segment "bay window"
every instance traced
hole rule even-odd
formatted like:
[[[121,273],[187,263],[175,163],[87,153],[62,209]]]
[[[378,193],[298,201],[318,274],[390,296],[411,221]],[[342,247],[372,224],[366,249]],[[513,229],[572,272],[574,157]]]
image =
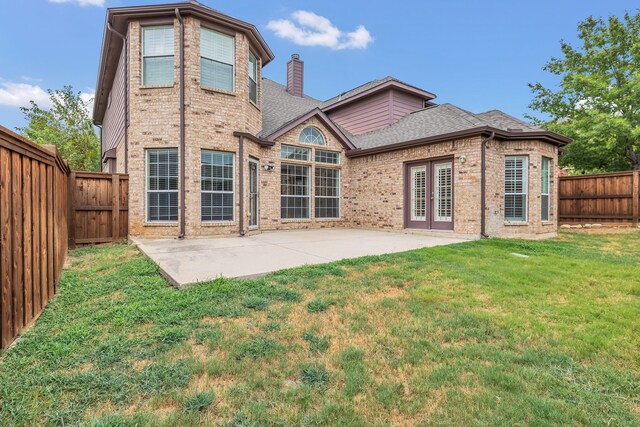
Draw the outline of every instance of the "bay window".
[[[201,74],[200,78],[202,86],[232,92],[234,91],[234,69],[235,47],[235,41],[234,37],[205,28],[201,28],[200,46],[201,66]]]

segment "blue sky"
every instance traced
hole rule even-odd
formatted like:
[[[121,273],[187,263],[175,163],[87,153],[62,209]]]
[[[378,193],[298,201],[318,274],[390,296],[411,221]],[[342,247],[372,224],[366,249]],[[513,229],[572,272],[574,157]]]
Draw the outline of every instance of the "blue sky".
[[[383,9],[370,0],[321,1],[201,0],[203,4],[256,25],[276,55],[276,59],[265,67],[264,76],[280,82],[285,81],[285,64],[292,53],[299,53],[305,62],[305,93],[323,100],[370,80],[390,75],[437,94],[437,102],[450,102],[474,112],[479,112],[497,108],[521,118],[527,113],[531,95],[526,83],[540,81],[550,86],[555,80],[541,69],[550,56],[559,55],[559,40],[576,41],[576,23],[588,16],[622,15],[627,10],[634,11],[638,4],[634,1],[612,0],[538,0],[534,2],[506,0],[495,1],[449,0],[395,1],[392,8]],[[0,30],[0,124],[13,129],[25,124],[18,106],[32,99],[45,100],[43,90],[59,88],[66,84],[91,95],[95,85],[106,8],[160,2],[140,0],[1,0],[0,11],[4,18]],[[311,37],[300,29],[312,30]]]

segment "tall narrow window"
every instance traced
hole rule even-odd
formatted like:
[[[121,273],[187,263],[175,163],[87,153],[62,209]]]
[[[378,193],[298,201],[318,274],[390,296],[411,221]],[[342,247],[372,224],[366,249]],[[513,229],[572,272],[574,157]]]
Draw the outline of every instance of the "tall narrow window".
[[[283,163],[281,166],[281,218],[286,219],[300,219],[309,218],[310,200],[309,182],[310,166],[292,165]]]
[[[202,221],[232,221],[234,216],[234,155],[231,153],[202,150],[201,155],[201,217]]]
[[[315,167],[315,218],[340,218],[340,170],[327,168]]]
[[[257,104],[258,100],[258,62],[256,58],[253,53],[249,52],[249,96],[250,100]]]
[[[151,26],[149,27],[143,27],[142,58],[142,67],[143,85],[169,85],[174,83],[174,32],[172,26]]]
[[[147,204],[147,221],[151,222],[174,221],[178,220],[178,149],[146,149],[147,177],[146,194]]]
[[[446,163],[435,163],[434,168],[434,175],[435,217],[435,221],[439,221],[448,222],[452,221],[453,184],[452,165],[451,161]]]
[[[233,92],[234,90],[234,60],[235,54],[234,37],[204,28],[201,28],[201,43],[200,47],[201,63],[201,85],[207,87]]]
[[[528,158],[525,156],[508,156],[505,159],[505,221],[523,222],[527,222],[527,197],[528,175]]]
[[[546,157],[542,157],[541,170],[541,217],[542,221],[549,221],[550,203],[549,204],[550,198],[550,181],[551,163],[551,159]]]
[[[426,166],[417,166],[411,168],[411,221],[422,221],[426,220]]]

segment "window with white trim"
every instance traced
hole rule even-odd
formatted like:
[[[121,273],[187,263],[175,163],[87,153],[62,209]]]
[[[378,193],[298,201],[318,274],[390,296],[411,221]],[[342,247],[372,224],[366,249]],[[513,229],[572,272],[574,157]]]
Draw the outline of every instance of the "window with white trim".
[[[505,188],[504,186],[505,198],[505,220],[513,222],[527,222],[528,188],[528,156],[507,156],[505,159]]]
[[[148,222],[170,222],[178,220],[178,149],[146,149],[146,172],[147,176],[146,183],[146,218]]]
[[[258,60],[252,52],[249,52],[249,82],[248,80],[249,88],[249,97],[251,101],[257,104],[258,100]]]
[[[546,157],[542,157],[541,168],[541,221],[549,221],[550,205],[550,187],[551,159]]]
[[[234,217],[234,157],[233,153],[203,150],[201,153],[201,217],[202,221],[233,221]]]
[[[286,164],[284,162],[281,166],[281,219],[308,219],[310,216],[310,166]]]
[[[282,145],[281,150],[281,159],[291,160],[310,161],[310,149],[302,147],[293,146],[287,145]]]
[[[299,137],[299,142],[304,143],[318,145],[326,145],[326,142],[322,134],[319,130],[314,127],[310,126],[303,129]]]
[[[450,222],[452,221],[453,189],[453,166],[451,162],[444,163],[434,163],[434,179],[435,215],[435,221]]]
[[[340,218],[340,170],[331,168],[315,167],[315,218]]]
[[[205,28],[201,28],[200,37],[201,74],[200,78],[202,86],[211,88],[224,90],[230,92],[234,92],[234,69],[235,47],[235,41],[234,37]]]
[[[340,164],[340,153],[331,151],[316,149],[315,152],[315,161],[319,163],[336,164]]]
[[[142,28],[142,85],[170,85],[174,83],[174,33],[173,26],[151,26]]]

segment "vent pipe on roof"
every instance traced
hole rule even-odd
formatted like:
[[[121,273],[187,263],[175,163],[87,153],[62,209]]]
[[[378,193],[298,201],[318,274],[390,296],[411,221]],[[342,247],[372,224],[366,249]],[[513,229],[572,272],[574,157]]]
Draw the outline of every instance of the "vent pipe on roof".
[[[291,54],[291,60],[287,64],[287,82],[286,89],[288,93],[294,96],[303,97],[304,62],[300,60],[299,54]]]

